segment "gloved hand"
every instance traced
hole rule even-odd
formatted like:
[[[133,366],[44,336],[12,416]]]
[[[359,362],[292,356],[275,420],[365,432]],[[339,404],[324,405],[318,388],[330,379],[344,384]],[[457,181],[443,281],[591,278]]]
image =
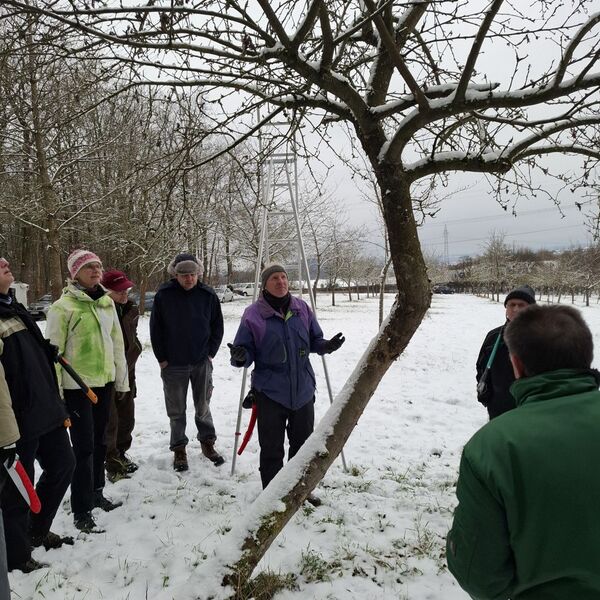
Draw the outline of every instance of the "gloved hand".
[[[47,342],[47,355],[51,362],[54,363],[58,362],[59,351],[59,347],[46,340]]]
[[[344,342],[345,342],[345,338],[341,332],[339,332],[332,338],[325,343],[325,353],[329,354],[339,349]]]
[[[244,399],[242,403],[242,407],[245,409],[251,409],[253,405],[256,401],[255,391],[252,387]]]
[[[247,353],[246,349],[242,346],[235,346],[229,343],[227,345],[230,350],[230,355],[233,362],[245,364],[247,357]]]
[[[0,448],[0,462],[6,465],[9,469],[13,464],[15,460],[16,456],[16,444],[11,445]]]

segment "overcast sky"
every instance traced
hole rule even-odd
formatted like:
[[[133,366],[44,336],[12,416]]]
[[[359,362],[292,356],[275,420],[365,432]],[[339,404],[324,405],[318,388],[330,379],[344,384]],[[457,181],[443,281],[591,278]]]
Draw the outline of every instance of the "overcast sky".
[[[489,186],[482,178],[462,173],[454,173],[451,180],[452,188],[458,191],[442,201],[440,210],[433,219],[429,218],[420,229],[420,238],[424,251],[434,253],[444,259],[444,227],[448,233],[448,257],[451,262],[459,260],[462,256],[482,254],[485,250],[485,244],[494,231],[505,235],[505,242],[511,246],[555,250],[566,249],[572,246],[584,246],[590,243],[591,236],[586,226],[585,213],[591,212],[591,205],[580,194],[574,195],[568,190],[563,190],[560,199],[563,216],[547,196],[519,198],[514,208],[515,216],[510,205],[506,211],[493,199]],[[334,189],[337,196],[344,200],[349,220],[353,225],[363,225],[373,243],[365,247],[375,254],[380,254],[378,246],[381,242],[380,228],[377,222],[375,206],[363,200],[346,170],[341,164],[331,172],[329,188]],[[554,181],[548,180],[539,184],[553,197],[557,195],[558,187]],[[576,202],[585,202],[583,212],[576,207]]]

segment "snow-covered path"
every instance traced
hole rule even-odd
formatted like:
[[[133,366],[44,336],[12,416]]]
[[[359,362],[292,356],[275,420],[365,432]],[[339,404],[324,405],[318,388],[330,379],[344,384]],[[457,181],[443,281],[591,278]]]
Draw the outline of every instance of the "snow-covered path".
[[[350,473],[344,473],[338,459],[317,490],[324,504],[316,509],[308,505],[298,513],[271,548],[259,567],[282,574],[295,574],[295,589],[279,592],[276,600],[323,599],[467,599],[445,568],[444,539],[455,503],[454,488],[461,448],[474,431],[486,422],[486,411],[476,402],[474,392],[474,363],[485,332],[503,321],[503,308],[499,304],[466,295],[434,295],[431,308],[406,352],[385,376],[345,449]],[[238,461],[235,476],[229,477],[242,371],[230,368],[225,342],[232,340],[247,300],[239,298],[223,306],[226,339],[215,361],[212,410],[219,437],[218,448],[227,456],[227,464],[218,469],[202,457],[193,429],[193,412],[188,410],[188,426],[190,471],[182,475],[173,473],[168,445],[168,428],[158,367],[150,349],[147,317],[142,318],[139,332],[145,348],[138,367],[137,419],[131,456],[141,467],[132,478],[107,485],[106,496],[124,501],[123,507],[111,513],[97,513],[97,521],[107,532],[100,535],[79,535],[74,546],[48,552],[37,548],[34,558],[51,563],[51,567],[28,575],[12,573],[13,598],[136,600],[204,600],[202,583],[195,575],[195,567],[202,563],[261,490],[258,472],[258,445],[255,437]],[[323,296],[318,317],[327,338],[343,330],[347,343],[327,360],[334,390],[339,390],[377,328],[377,303],[373,298],[350,302],[339,299],[335,308]],[[326,412],[328,401],[319,358],[312,360],[318,375],[317,416]],[[63,534],[75,534],[67,500],[52,529]],[[593,331],[600,331],[600,311],[595,306],[583,312]],[[245,410],[243,429],[249,416]]]

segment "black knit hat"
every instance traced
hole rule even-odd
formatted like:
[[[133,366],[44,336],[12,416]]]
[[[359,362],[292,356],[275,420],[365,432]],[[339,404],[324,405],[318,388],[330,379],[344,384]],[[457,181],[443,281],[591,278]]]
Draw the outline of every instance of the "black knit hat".
[[[167,270],[170,275],[174,277],[179,274],[188,274],[192,273],[200,275],[202,274],[203,270],[202,266],[193,254],[187,253],[180,253],[174,258],[168,266]]]
[[[504,304],[505,308],[509,300],[513,299],[517,299],[522,300],[530,304],[536,304],[535,293],[533,289],[529,285],[525,285],[520,287],[516,288],[509,292],[505,299]]]

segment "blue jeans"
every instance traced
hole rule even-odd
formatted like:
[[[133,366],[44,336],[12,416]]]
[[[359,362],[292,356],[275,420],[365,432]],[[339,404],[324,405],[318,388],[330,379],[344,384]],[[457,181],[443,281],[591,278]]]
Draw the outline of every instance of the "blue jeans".
[[[186,405],[188,386],[191,381],[192,394],[195,410],[195,423],[198,431],[197,438],[200,442],[213,441],[217,439],[210,409],[210,400],[213,388],[212,379],[212,362],[207,358],[203,362],[193,365],[168,365],[161,370],[167,415],[170,420],[170,450],[181,447],[185,447],[189,441],[186,435]]]

